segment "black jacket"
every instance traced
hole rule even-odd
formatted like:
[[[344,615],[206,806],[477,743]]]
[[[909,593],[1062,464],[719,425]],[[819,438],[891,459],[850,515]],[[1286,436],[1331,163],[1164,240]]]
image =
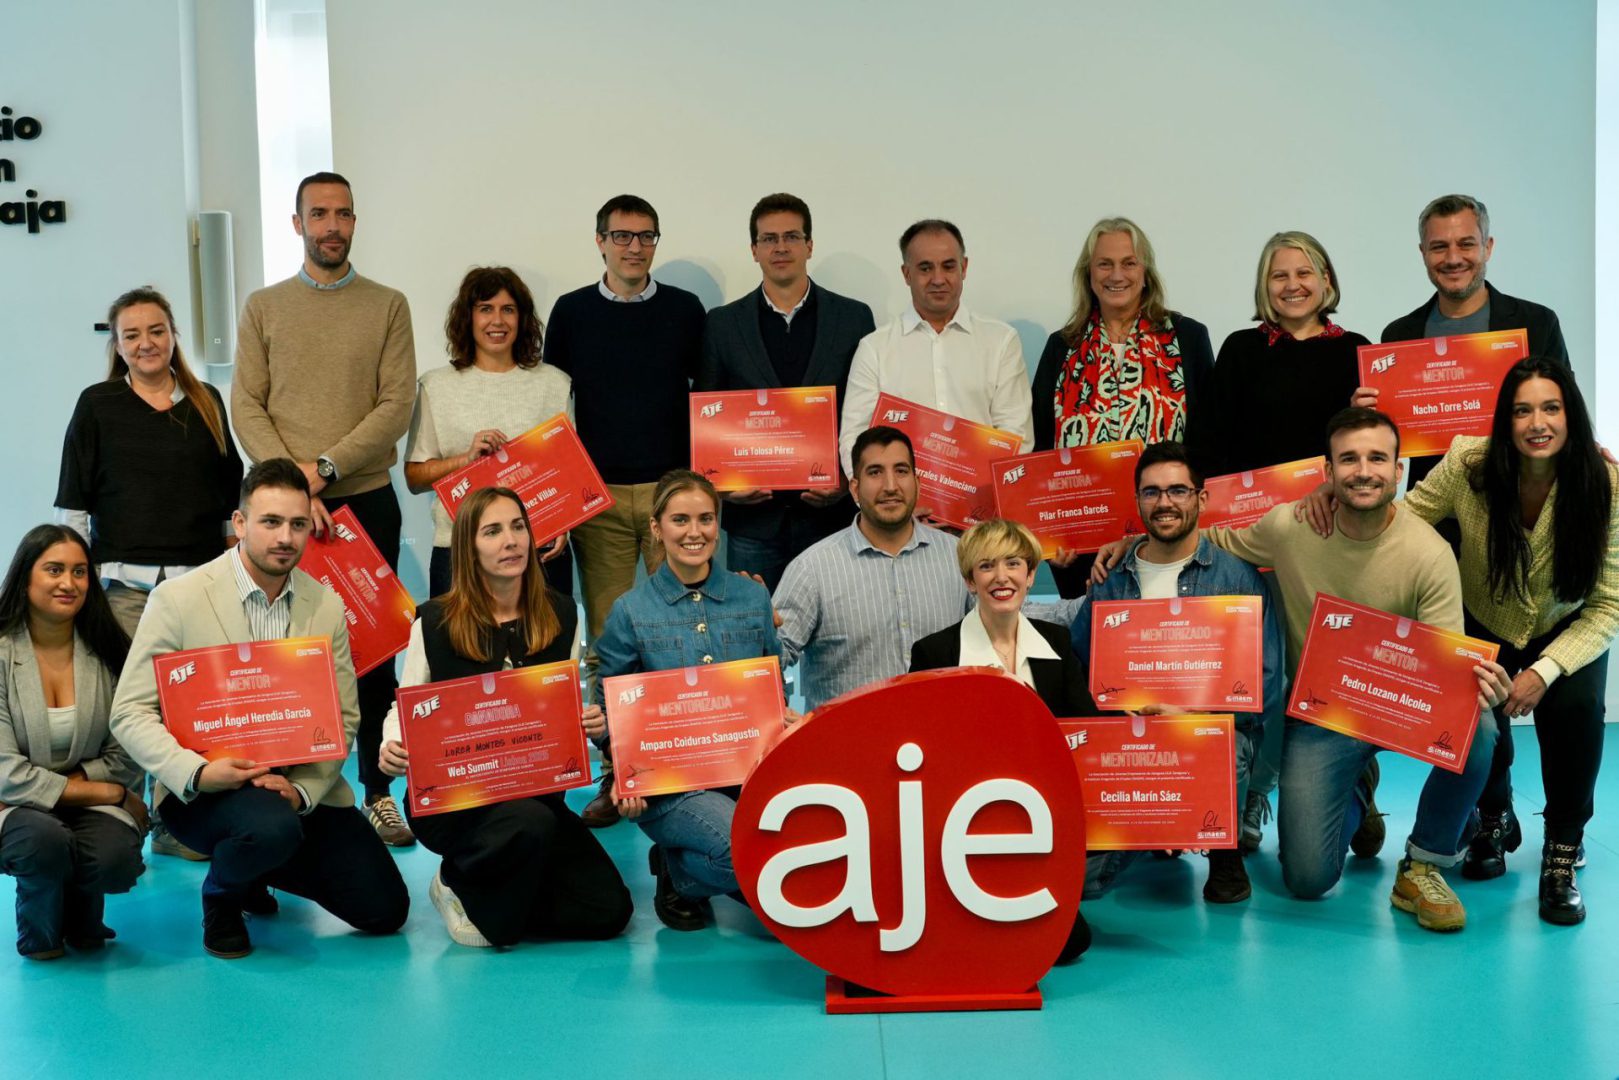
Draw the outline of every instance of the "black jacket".
[[[1058,656],[1057,660],[1030,658],[1030,667],[1036,692],[1055,717],[1093,716],[1097,712],[1086,687],[1083,673],[1072,647],[1070,631],[1065,627],[1038,620],[1029,620]],[[910,668],[912,672],[960,666],[961,622],[915,641],[912,648]],[[969,613],[967,618],[977,618],[977,613]]]
[[[1529,356],[1552,358],[1569,367],[1570,360],[1557,315],[1548,307],[1502,293],[1486,280],[1490,301],[1489,332],[1524,328],[1527,333]],[[1381,342],[1385,343],[1420,339],[1427,336],[1426,322],[1437,301],[1437,294],[1414,311],[1393,321],[1382,331]]]

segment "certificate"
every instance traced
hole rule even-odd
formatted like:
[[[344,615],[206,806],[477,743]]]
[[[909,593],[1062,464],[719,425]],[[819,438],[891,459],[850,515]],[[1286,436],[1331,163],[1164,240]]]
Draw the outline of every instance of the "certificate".
[[[1091,850],[1227,849],[1236,847],[1240,831],[1236,803],[1236,768],[1233,716],[1226,714],[1058,719],[1080,775],[1086,822],[1086,847]]]
[[[1402,456],[1411,457],[1445,454],[1455,435],[1488,436],[1498,392],[1508,368],[1528,355],[1526,330],[1518,329],[1357,347],[1361,385],[1379,389],[1378,409],[1390,416],[1399,427]]]
[[[235,757],[272,767],[342,759],[348,755],[343,720],[338,698],[330,639],[323,637],[303,637],[206,647],[156,656],[154,664],[160,706],[166,727],[180,745],[213,760]]]
[[[535,543],[538,547],[614,505],[614,501],[565,414],[559,414],[436,482],[433,488],[453,520],[460,502],[479,487],[502,486],[515,490],[527,510]]]
[[[582,786],[590,781],[588,748],[581,724],[581,695],[576,662],[568,660],[398,689],[396,697],[404,744],[409,753],[408,798],[412,815],[424,816],[497,803]]]
[[[1479,718],[1478,685],[1473,666],[1497,658],[1498,646],[1468,636],[1318,593],[1291,693],[1288,715],[1458,773],[1463,771]]]
[[[754,489],[787,490],[836,489],[838,485],[838,419],[835,387],[824,386],[695,393],[690,394],[691,467],[722,491]]]
[[[1059,550],[1090,553],[1126,534],[1142,531],[1135,495],[1134,471],[1144,446],[1138,439],[1074,448],[1064,448],[993,461],[991,468],[996,516],[1020,522],[1032,530],[1041,543],[1043,557],[1050,558]]]
[[[1189,709],[1253,712],[1263,711],[1263,599],[1258,596],[1187,596],[1165,599],[1093,602],[1091,615],[1090,690],[1099,708],[1132,710],[1159,703]]]
[[[1205,528],[1220,526],[1240,528],[1252,525],[1276,505],[1297,501],[1315,491],[1327,478],[1325,458],[1316,457],[1208,479],[1205,484],[1207,502],[1199,517],[1199,526]]]
[[[332,513],[333,527],[323,540],[311,537],[298,566],[336,592],[344,604],[351,654],[356,675],[363,675],[406,648],[415,612],[413,600],[347,505]]]
[[[616,798],[669,794],[739,785],[782,733],[784,710],[778,658],[769,657],[610,677],[603,680],[614,770],[614,793]]]
[[[953,416],[885,393],[879,395],[870,424],[894,427],[907,434],[912,443],[919,489],[918,507],[928,510],[933,519],[963,529],[995,514],[990,462],[1017,454],[1022,442],[1021,435]]]

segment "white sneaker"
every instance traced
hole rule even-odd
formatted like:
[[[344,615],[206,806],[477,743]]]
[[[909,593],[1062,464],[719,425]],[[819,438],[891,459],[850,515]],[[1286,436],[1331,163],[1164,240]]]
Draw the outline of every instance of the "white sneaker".
[[[450,937],[456,943],[464,946],[486,948],[493,944],[480,932],[467,915],[459,899],[449,887],[443,883],[440,871],[436,873],[429,886],[429,897],[443,919]]]

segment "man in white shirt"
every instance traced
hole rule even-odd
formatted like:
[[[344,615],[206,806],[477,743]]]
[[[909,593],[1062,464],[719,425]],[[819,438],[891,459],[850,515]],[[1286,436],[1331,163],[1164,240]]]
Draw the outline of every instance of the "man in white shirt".
[[[884,392],[964,419],[1021,434],[1026,449],[1033,446],[1032,402],[1029,377],[1018,336],[1007,323],[970,313],[960,302],[968,264],[960,229],[946,220],[926,219],[909,226],[901,236],[902,274],[911,292],[911,308],[865,337],[854,354],[843,404],[840,445],[845,472],[853,477],[851,454],[856,437],[872,425],[877,397]]]

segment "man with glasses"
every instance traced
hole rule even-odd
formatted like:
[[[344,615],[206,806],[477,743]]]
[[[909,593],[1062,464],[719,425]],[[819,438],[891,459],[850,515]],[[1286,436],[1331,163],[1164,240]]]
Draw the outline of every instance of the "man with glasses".
[[[597,213],[595,233],[606,271],[599,281],[558,297],[552,310],[543,347],[543,359],[571,377],[577,432],[615,502],[612,508],[574,529],[571,538],[592,646],[585,661],[590,675],[597,669],[594,647],[614,600],[634,585],[637,559],[651,572],[657,544],[649,533],[653,487],[664,472],[689,465],[689,381],[697,371],[705,311],[695,294],[653,280],[650,273],[660,236],[657,212],[644,198],[621,194],[607,201]],[[588,826],[603,827],[619,820],[610,793],[610,770],[582,816]]]
[[[705,326],[701,365],[693,389],[709,391],[834,385],[840,404],[845,396],[851,359],[860,340],[874,329],[873,313],[866,304],[829,291],[811,280],[806,268],[813,251],[811,212],[804,201],[788,193],[767,195],[754,206],[750,218],[751,254],[763,273],[760,286],[742,298],[709,312]],[[852,508],[842,487],[826,491],[783,491],[755,490],[727,492],[722,524],[727,536],[729,569],[758,575],[773,592],[787,564],[811,544],[847,525]]]
[[[1263,713],[1236,713],[1236,754],[1237,806],[1243,806],[1250,769],[1259,748],[1265,723],[1284,723],[1286,684],[1284,671],[1285,647],[1281,621],[1256,568],[1213,545],[1201,532],[1198,519],[1207,499],[1202,476],[1190,462],[1181,443],[1172,441],[1149,444],[1138,461],[1135,474],[1138,509],[1148,534],[1132,545],[1104,581],[1090,587],[1090,602],[1201,596],[1253,595],[1266,598],[1263,617]],[[1247,899],[1252,891],[1239,849],[1209,851],[1209,875],[1202,891],[1206,902],[1229,903]],[[1102,853],[1086,876],[1093,887],[1105,887],[1132,858],[1132,852]],[[1072,641],[1082,667],[1089,669],[1091,650],[1091,603],[1082,606],[1072,625]]]

